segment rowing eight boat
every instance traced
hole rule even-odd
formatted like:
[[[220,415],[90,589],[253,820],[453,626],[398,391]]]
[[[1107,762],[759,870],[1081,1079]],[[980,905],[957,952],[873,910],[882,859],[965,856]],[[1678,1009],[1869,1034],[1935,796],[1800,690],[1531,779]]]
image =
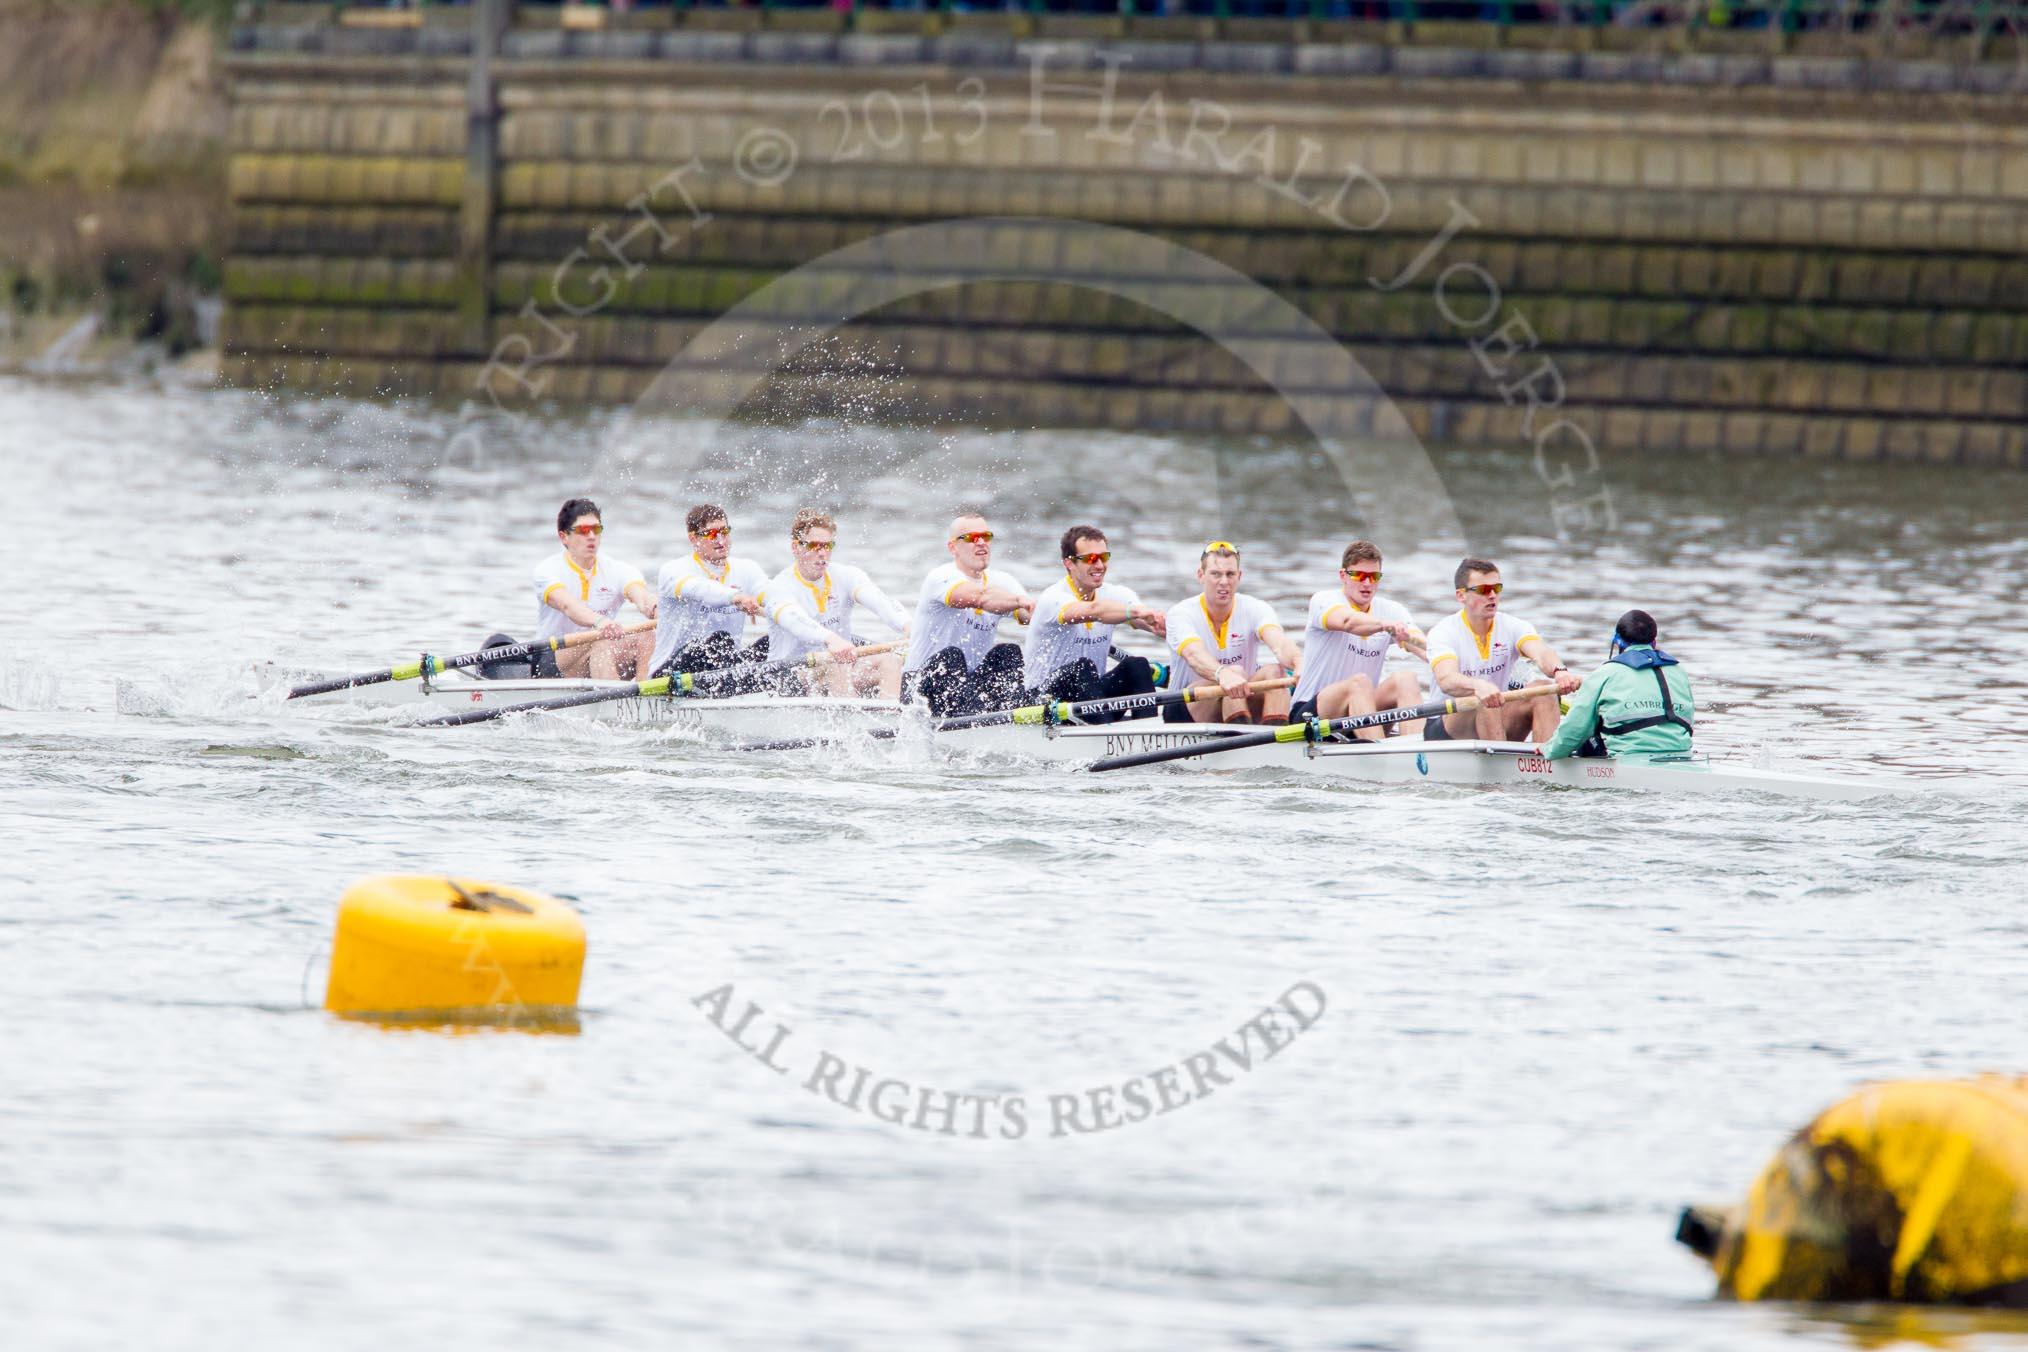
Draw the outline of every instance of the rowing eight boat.
[[[1685,793],[1753,791],[1831,800],[1856,800],[1907,789],[1903,781],[1814,775],[1744,766],[1699,756],[1655,760],[1543,759],[1531,743],[1426,742],[1417,736],[1376,742],[1325,741],[1314,744],[1254,746],[1182,763],[1199,769],[1240,770],[1267,768],[1364,782],[1475,785],[1540,784],[1589,789],[1635,789]],[[738,740],[793,734],[848,738],[878,731],[926,740],[955,753],[1040,759],[1073,765],[1257,731],[1243,726],[1165,723],[1154,719],[1090,726],[1007,725],[933,732],[919,710],[887,701],[751,695],[717,699],[632,697],[571,710],[572,715],[652,728],[677,728]],[[425,683],[385,684],[332,692],[294,701],[295,705],[407,706],[418,709],[510,708],[578,692],[631,689],[631,683],[580,679],[488,680],[453,671]],[[293,674],[267,669],[263,681],[270,689],[284,685]]]

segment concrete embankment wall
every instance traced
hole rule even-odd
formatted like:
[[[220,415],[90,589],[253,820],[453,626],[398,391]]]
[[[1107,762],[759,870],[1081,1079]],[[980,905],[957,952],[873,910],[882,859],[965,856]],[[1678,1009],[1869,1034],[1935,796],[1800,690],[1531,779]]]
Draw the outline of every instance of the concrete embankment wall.
[[[459,29],[359,32],[301,26],[238,35],[229,176],[238,240],[227,272],[226,375],[242,383],[447,394],[510,408],[536,400],[633,400],[703,333],[713,346],[698,379],[762,405],[862,416],[1287,433],[1321,407],[1336,431],[1406,426],[1429,441],[1529,447],[1574,464],[1588,445],[2023,464],[2028,431],[2028,104],[2008,59],[1880,60],[1877,52],[1494,51],[1338,42],[1096,41],[1083,35],[620,32],[507,31],[487,87],[474,93]],[[1393,408],[1349,387],[1328,348],[1353,353]],[[831,337],[791,355],[813,326]]]
[[[140,332],[162,337],[172,351],[198,342],[195,304],[201,292],[217,286],[229,215],[224,189],[226,91],[221,62],[225,31],[139,2],[59,3],[55,0],[0,0],[0,366],[35,363],[84,320],[102,320],[95,343],[64,343],[67,362],[88,363],[94,352]]]

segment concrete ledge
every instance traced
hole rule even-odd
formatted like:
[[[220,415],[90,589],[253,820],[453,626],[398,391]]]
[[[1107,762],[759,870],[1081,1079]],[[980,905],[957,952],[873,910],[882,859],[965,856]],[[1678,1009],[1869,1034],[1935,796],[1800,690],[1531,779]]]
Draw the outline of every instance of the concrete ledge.
[[[1289,71],[1292,67],[1293,48],[1285,44],[1225,42],[1205,45],[1201,51],[1201,64],[1205,70],[1254,74],[1269,74]]]
[[[736,62],[744,59],[749,35],[737,32],[713,32],[684,30],[662,34],[656,51],[663,59],[694,62]]]
[[[928,40],[921,36],[912,34],[872,34],[854,33],[840,37],[838,47],[838,58],[849,66],[872,66],[918,64],[926,59]]]
[[[469,30],[444,27],[427,27],[418,35],[417,48],[418,53],[425,56],[465,56],[471,52],[473,36]]]
[[[560,30],[523,30],[511,30],[502,36],[501,53],[505,58],[533,60],[561,60],[567,52],[567,34]]]
[[[1576,52],[1545,50],[1500,50],[1485,53],[1482,58],[1486,73],[1495,78],[1529,81],[1558,80],[1576,78],[1580,70],[1579,56]]]
[[[1854,89],[1864,87],[1865,64],[1856,58],[1783,58],[1772,63],[1771,81],[1775,86],[1812,89]]]
[[[1408,78],[1443,79],[1480,79],[1485,73],[1483,52],[1451,48],[1405,48],[1394,48],[1392,66],[1395,73]]]
[[[751,35],[748,45],[749,55],[753,61],[783,64],[834,64],[838,58],[840,37],[837,33],[763,31]]]
[[[953,66],[972,66],[993,67],[1015,65],[1017,53],[1017,42],[1011,34],[955,30],[928,41],[928,55],[932,61]]]
[[[1195,68],[1201,64],[1201,48],[1199,43],[1128,39],[1104,43],[1095,57],[1101,56],[1122,62],[1122,70],[1129,72],[1161,72]]]
[[[653,57],[656,53],[660,35],[651,31],[602,31],[575,31],[568,35],[568,51],[574,57],[603,60],[639,60]]]
[[[1389,49],[1377,45],[1348,43],[1341,44],[1307,43],[1296,47],[1293,52],[1292,67],[1296,74],[1321,76],[1342,75],[1379,75],[1387,70],[1389,63]]]

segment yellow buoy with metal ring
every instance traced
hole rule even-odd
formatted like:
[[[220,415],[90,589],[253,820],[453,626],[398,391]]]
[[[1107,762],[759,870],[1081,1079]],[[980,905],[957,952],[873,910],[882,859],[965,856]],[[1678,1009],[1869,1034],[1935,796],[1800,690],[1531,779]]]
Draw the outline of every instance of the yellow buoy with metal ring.
[[[366,878],[350,888],[340,901],[325,1007],[333,1012],[385,1014],[410,1012],[512,1008],[567,1009],[576,1006],[587,944],[581,917],[563,903],[538,893],[496,884],[423,875],[388,875]]]
[[[1729,1211],[1693,1207],[1683,1213],[1677,1238],[1709,1259],[1719,1277],[1719,1294],[1743,1300],[1888,1301],[2028,1307],[2028,1078],[1988,1075],[1964,1081],[1902,1082],[1871,1086],[1823,1113],[1788,1142],[1754,1182],[1743,1205]]]

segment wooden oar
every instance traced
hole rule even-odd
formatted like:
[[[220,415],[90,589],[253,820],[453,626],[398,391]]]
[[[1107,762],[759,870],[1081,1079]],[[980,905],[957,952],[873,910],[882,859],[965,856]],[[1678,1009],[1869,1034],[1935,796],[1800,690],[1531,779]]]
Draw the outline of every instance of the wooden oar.
[[[741,664],[702,672],[671,675],[612,689],[589,691],[521,704],[462,711],[419,721],[415,727],[458,726],[495,720],[512,714],[565,709],[626,698],[688,695],[709,696],[734,678],[785,671],[801,667],[815,667],[832,660],[828,650],[785,661]],[[858,648],[857,656],[876,655],[902,646],[900,641]]]
[[[930,724],[930,730],[938,732],[1010,724],[1033,725],[1066,721],[1086,715],[1193,702],[1223,695],[1222,686],[1212,685],[1165,692],[1160,691],[1074,702],[1053,701],[1048,703],[944,719]],[[745,743],[733,748],[740,751],[771,751],[803,749],[828,743],[836,738],[806,737]],[[1294,686],[1296,678],[1287,677],[1251,682],[1246,688],[1250,693]],[[866,734],[874,739],[894,739],[900,734],[898,728],[878,728]]]
[[[540,651],[557,651],[597,642],[603,635],[601,630],[577,632],[551,639],[502,646],[444,658],[433,657],[426,653],[416,662],[368,673],[316,681],[294,686],[286,697],[291,699],[379,683],[406,680],[497,660],[511,660],[530,656]],[[625,634],[637,634],[654,628],[656,621],[648,620],[624,627]]]
[[[1481,697],[1474,696],[1430,702],[1409,708],[1385,710],[1333,720],[1313,719],[1254,732],[1099,760],[1089,767],[1096,773],[1278,743],[1305,742],[1386,724],[1473,711],[1481,707]],[[1552,681],[1505,692],[1504,699],[1527,699],[1558,694],[1556,685]]]

